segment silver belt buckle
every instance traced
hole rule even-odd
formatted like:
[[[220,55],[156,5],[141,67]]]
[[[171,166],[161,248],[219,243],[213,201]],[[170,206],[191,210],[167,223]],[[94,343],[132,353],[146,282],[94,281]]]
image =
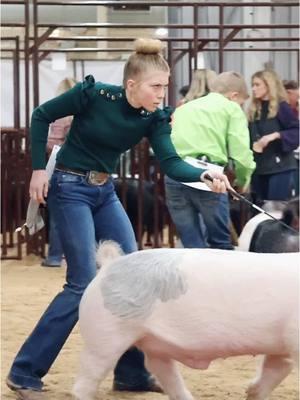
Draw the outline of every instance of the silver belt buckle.
[[[87,182],[92,185],[99,186],[100,186],[106,183],[109,175],[107,173],[95,171],[91,170],[93,171],[89,171],[87,177]]]

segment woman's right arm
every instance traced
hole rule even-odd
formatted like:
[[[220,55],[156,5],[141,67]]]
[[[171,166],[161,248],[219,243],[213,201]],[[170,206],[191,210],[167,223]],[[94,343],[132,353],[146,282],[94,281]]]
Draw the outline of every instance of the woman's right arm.
[[[31,149],[33,174],[31,179],[29,192],[31,198],[39,202],[45,202],[48,190],[48,177],[45,170],[46,164],[46,147],[49,128],[49,124],[60,118],[70,115],[75,115],[84,111],[88,104],[90,99],[96,95],[94,88],[95,82],[93,76],[88,76],[83,83],[79,83],[65,93],[47,102],[36,108],[33,112],[31,122]]]

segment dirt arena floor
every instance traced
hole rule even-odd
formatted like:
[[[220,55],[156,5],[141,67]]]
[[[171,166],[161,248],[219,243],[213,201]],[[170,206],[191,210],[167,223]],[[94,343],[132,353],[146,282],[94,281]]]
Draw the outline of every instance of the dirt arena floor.
[[[64,281],[65,268],[46,268],[40,267],[40,260],[34,256],[30,256],[21,261],[2,261],[2,346],[1,359],[2,363],[1,374],[1,400],[15,399],[14,395],[6,387],[4,381],[13,358],[22,343],[34,326],[42,312],[52,298],[60,289]],[[207,371],[193,370],[185,367],[181,368],[187,385],[197,400],[241,400],[245,398],[244,393],[248,382],[254,375],[258,359],[246,356],[224,360],[218,360],[212,363]],[[78,329],[75,328],[63,350],[44,381],[48,399],[55,400],[66,400],[71,399],[70,390],[77,370],[79,354],[82,344]],[[164,400],[167,396],[159,394],[123,393],[119,394],[111,391],[112,375],[111,373],[102,384],[99,390],[98,400]],[[299,381],[298,374],[295,370],[274,392],[269,400],[299,400]]]

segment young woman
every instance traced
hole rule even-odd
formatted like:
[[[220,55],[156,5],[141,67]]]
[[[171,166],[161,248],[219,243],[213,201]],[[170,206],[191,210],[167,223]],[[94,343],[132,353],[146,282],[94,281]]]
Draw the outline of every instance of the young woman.
[[[257,200],[288,200],[291,196],[294,172],[297,167],[293,152],[299,145],[299,122],[286,100],[286,93],[279,77],[274,71],[257,71],[252,77],[252,98],[249,110],[249,127],[253,151],[255,156],[256,168],[252,181],[252,189]]]
[[[33,113],[31,126],[33,171],[30,186],[30,197],[42,203],[47,202],[59,233],[67,263],[66,285],[50,304],[33,331],[16,356],[7,379],[8,386],[17,392],[19,399],[43,399],[42,381],[78,320],[78,306],[84,290],[96,274],[95,249],[99,240],[113,240],[119,243],[126,254],[137,250],[133,229],[125,212],[115,193],[110,174],[115,170],[120,154],[135,145],[144,137],[148,138],[164,172],[177,180],[190,182],[205,178],[205,171],[188,165],[179,158],[170,140],[170,110],[158,108],[164,97],[170,74],[168,65],[161,55],[162,45],[159,40],[141,39],[135,43],[135,50],[125,65],[123,87],[114,86],[94,81],[91,75],[67,92],[40,106]],[[116,367],[114,388],[118,390],[156,390],[151,377],[143,366],[143,355],[135,349],[124,354]],[[57,156],[56,168],[49,185],[45,167],[45,152],[49,123],[68,115],[73,115],[72,125],[65,141]],[[229,185],[226,176],[210,171],[214,183],[206,182],[216,192],[224,193]]]

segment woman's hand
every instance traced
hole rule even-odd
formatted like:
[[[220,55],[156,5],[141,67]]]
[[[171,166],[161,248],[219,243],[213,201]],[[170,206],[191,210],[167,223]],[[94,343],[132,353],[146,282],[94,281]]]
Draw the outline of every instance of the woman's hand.
[[[280,133],[278,132],[273,132],[273,133],[266,135],[262,136],[259,140],[253,143],[253,150],[257,153],[262,153],[269,143],[275,140],[280,139]]]
[[[214,192],[217,193],[226,193],[227,189],[230,189],[234,191],[234,190],[231,186],[229,181],[226,175],[222,173],[212,170],[207,170],[201,174],[200,179],[202,181]],[[207,179],[207,176],[209,176],[212,178],[212,182],[210,179]]]
[[[46,170],[34,170],[31,178],[29,190],[30,198],[38,202],[38,203],[42,203],[44,204],[46,203],[45,198],[47,197],[49,184],[48,174],[47,174]]]

